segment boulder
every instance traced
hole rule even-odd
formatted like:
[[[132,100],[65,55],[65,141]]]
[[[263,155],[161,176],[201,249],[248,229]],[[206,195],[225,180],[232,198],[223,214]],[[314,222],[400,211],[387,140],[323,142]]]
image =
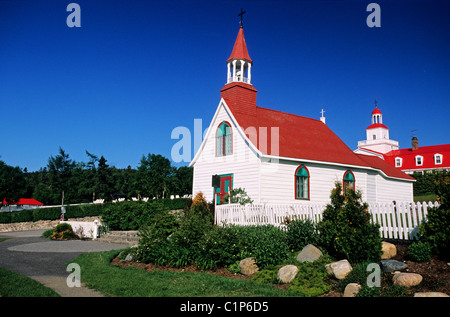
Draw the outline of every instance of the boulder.
[[[417,292],[419,293],[414,293],[414,297],[450,297],[450,296],[444,293],[440,292]]]
[[[322,256],[322,253],[318,248],[311,244],[305,246],[302,250],[297,256],[297,261],[302,262],[308,261],[309,262],[313,262],[318,259]]]
[[[381,267],[384,272],[389,272],[400,271],[404,270],[408,267],[407,264],[396,260],[381,260],[380,263],[381,263]]]
[[[421,283],[421,282],[423,278],[420,274],[414,273],[395,273],[393,277],[393,283],[399,285],[407,287],[415,286]]]
[[[381,260],[390,259],[395,256],[396,256],[397,252],[396,246],[394,244],[382,241],[382,251]]]
[[[258,266],[257,266],[254,258],[248,258],[241,260],[239,264],[240,272],[241,274],[246,275],[251,275],[257,272],[258,270]]]
[[[345,288],[343,297],[355,297],[356,293],[357,294],[361,287],[361,285],[357,283],[349,283]]]
[[[343,279],[352,271],[352,267],[348,261],[348,260],[344,259],[330,264],[328,264],[325,266],[328,273],[338,279]]]
[[[293,265],[286,265],[279,269],[278,273],[277,274],[278,279],[283,283],[289,283],[293,281],[298,271],[298,270],[297,266]]]

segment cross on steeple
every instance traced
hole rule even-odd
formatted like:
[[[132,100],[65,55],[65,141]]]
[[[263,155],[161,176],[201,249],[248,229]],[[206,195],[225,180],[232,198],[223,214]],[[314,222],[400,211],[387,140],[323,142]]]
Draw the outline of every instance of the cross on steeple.
[[[374,101],[375,107],[377,107],[377,103],[378,103],[376,99],[376,97]]]
[[[242,29],[243,25],[243,14],[244,14],[247,12],[242,10],[244,9],[241,8],[241,13],[237,15],[240,16],[240,26]]]

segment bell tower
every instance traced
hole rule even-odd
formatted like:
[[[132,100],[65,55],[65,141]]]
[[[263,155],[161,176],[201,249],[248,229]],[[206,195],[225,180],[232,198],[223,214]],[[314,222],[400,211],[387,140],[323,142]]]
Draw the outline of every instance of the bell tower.
[[[256,97],[257,91],[251,83],[251,70],[253,63],[249,55],[244,35],[242,19],[243,13],[241,9],[241,22],[237,37],[232,51],[230,57],[226,60],[227,66],[227,80],[225,85],[221,90],[221,96],[226,102],[232,111],[255,116],[256,114]]]
[[[374,151],[382,154],[386,153],[390,151],[399,149],[399,145],[398,141],[392,140],[389,137],[389,128],[383,124],[382,112],[380,110],[377,106],[377,102],[375,99],[375,108],[372,112],[371,117],[371,124],[366,129],[366,140],[358,141],[358,149],[366,149]]]

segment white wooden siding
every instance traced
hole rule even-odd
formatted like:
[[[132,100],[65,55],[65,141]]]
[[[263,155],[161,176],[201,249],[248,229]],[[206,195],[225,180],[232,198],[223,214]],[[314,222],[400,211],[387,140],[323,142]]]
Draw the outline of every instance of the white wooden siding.
[[[199,192],[203,192],[207,201],[213,201],[213,189],[211,185],[212,175],[216,174],[220,175],[227,174],[233,174],[233,188],[244,188],[247,192],[250,198],[256,201],[259,201],[259,169],[260,161],[256,153],[249,147],[244,138],[239,132],[235,122],[227,111],[227,110],[221,103],[216,117],[211,126],[212,131],[208,135],[201,153],[194,165],[193,192],[194,197]],[[216,147],[216,131],[218,126],[222,121],[226,121],[230,123],[232,128],[233,150],[233,154],[221,157],[216,157],[215,153]]]

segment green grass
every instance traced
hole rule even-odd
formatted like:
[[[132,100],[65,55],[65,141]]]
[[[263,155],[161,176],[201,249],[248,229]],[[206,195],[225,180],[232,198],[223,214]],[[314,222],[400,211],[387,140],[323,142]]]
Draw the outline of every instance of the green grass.
[[[0,295],[3,297],[59,297],[59,295],[51,289],[30,278],[0,267]]]
[[[120,251],[114,250],[106,252],[82,254],[70,262],[79,264],[81,269],[81,281],[89,287],[97,290],[107,296],[122,297],[231,297],[235,296],[242,297],[270,297],[289,296],[289,293],[270,285],[239,279],[233,279],[206,273],[159,271],[148,272],[133,267],[123,268],[111,265],[110,262]]]

